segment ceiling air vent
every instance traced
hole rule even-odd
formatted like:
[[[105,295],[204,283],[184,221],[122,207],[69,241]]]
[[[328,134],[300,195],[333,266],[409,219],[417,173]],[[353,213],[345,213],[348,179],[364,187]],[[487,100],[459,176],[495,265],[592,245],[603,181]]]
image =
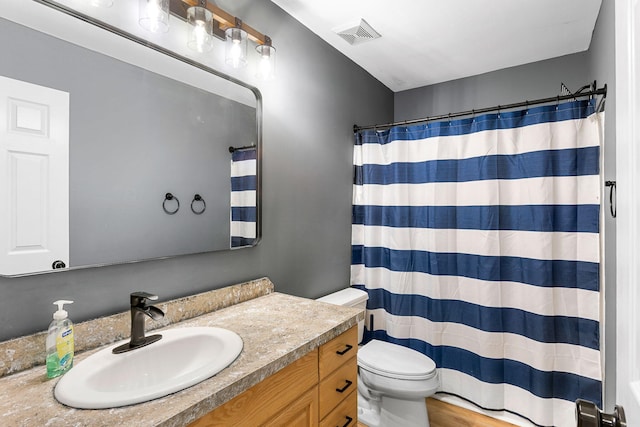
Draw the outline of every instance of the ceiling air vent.
[[[334,29],[336,33],[351,45],[356,45],[379,38],[382,36],[376,31],[362,18],[359,23],[347,25]]]

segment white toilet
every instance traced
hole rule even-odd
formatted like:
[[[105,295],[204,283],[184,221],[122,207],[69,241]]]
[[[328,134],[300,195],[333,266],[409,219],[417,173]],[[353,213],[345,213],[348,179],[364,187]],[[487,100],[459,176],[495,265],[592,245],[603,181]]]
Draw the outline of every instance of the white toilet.
[[[377,340],[373,340],[359,348],[357,356],[358,372],[358,420],[370,427],[429,427],[425,398],[435,393],[439,386],[439,378],[434,361],[419,352],[403,346]],[[318,299],[323,302],[366,309],[367,292],[353,288],[347,288]],[[359,342],[363,341],[364,321],[358,322]]]

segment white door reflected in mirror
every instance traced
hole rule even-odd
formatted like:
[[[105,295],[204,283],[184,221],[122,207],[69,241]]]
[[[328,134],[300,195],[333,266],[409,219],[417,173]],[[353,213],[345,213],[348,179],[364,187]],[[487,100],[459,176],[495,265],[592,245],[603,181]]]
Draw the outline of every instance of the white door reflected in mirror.
[[[69,93],[0,76],[0,164],[7,166],[4,179],[0,180],[0,235],[2,240],[0,258],[0,275],[11,275],[50,270],[55,262],[69,262]]]

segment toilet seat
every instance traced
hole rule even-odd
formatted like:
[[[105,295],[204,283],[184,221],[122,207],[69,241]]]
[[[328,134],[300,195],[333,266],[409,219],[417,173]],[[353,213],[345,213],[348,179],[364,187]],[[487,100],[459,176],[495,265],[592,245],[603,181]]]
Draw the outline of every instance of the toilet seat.
[[[377,340],[372,340],[358,350],[357,357],[358,365],[362,368],[375,374],[391,378],[418,381],[433,378],[436,374],[436,366],[435,362],[423,354],[415,350],[395,344]]]

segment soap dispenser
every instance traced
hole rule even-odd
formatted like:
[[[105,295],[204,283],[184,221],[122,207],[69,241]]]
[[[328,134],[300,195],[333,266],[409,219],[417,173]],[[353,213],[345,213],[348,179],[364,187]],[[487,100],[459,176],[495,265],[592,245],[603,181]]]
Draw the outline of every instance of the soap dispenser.
[[[48,378],[54,378],[63,374],[71,368],[73,364],[74,350],[74,337],[73,324],[68,317],[68,313],[64,309],[64,304],[70,304],[74,301],[64,300],[59,300],[52,303],[58,306],[58,310],[53,315],[53,321],[50,323],[46,340],[46,366]]]

